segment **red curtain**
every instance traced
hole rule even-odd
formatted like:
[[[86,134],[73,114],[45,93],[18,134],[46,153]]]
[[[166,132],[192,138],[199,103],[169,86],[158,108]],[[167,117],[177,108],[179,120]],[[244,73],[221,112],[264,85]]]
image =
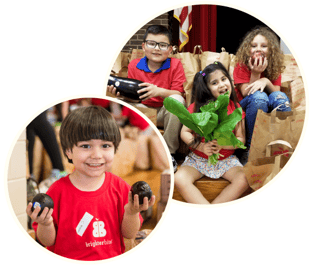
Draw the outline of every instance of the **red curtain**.
[[[216,30],[217,14],[216,5],[192,5],[192,28],[189,34],[189,41],[184,47],[183,52],[193,52],[194,47],[197,45],[201,45],[203,51],[211,51],[216,52]]]

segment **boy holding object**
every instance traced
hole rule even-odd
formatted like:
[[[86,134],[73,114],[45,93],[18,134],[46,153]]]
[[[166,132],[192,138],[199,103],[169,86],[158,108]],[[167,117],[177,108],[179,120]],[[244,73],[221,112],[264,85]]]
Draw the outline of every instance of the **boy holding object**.
[[[141,95],[142,104],[132,104],[132,106],[154,108],[157,110],[157,124],[164,127],[164,132],[163,136],[168,146],[170,153],[174,155],[179,146],[179,134],[182,126],[177,117],[167,111],[163,105],[163,100],[168,97],[173,97],[185,105],[184,94],[184,89],[183,84],[186,80],[184,70],[180,60],[173,58],[168,58],[172,50],[171,42],[172,40],[171,34],[165,26],[157,25],[151,25],[146,31],[142,45],[142,48],[145,53],[145,57],[141,59],[136,59],[130,62],[128,66],[128,78],[139,80],[145,82],[138,85],[144,87],[137,92]],[[120,95],[113,86],[108,86],[107,91],[119,97]],[[175,163],[173,156],[172,159]]]
[[[31,202],[28,206],[26,212],[34,222],[33,224],[38,240],[51,251],[64,257],[79,260],[98,260],[110,258],[124,253],[125,249],[123,238],[134,238],[143,221],[140,212],[154,205],[155,195],[149,200],[144,198],[143,205],[139,205],[139,199],[136,194],[132,201],[130,187],[124,180],[107,171],[112,167],[113,158],[121,139],[119,129],[115,121],[109,112],[100,106],[90,106],[76,109],[67,116],[61,125],[60,136],[62,148],[68,160],[74,164],[75,168],[73,173],[55,182],[46,193],[54,200],[54,209],[45,208],[39,217],[40,207],[36,207],[32,213],[31,208]]]

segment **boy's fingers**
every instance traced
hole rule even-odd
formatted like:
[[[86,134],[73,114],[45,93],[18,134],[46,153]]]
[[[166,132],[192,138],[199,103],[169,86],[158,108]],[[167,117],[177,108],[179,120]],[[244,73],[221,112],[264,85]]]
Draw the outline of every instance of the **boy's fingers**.
[[[148,197],[144,197],[143,202],[143,207],[146,207],[146,209],[154,205],[156,197],[154,196],[156,195],[152,195],[150,200],[149,201]]]
[[[53,208],[52,208],[50,209],[49,209],[47,214],[45,218],[46,219],[50,219],[52,215],[53,211]]]
[[[148,197],[144,197],[143,199],[143,203],[140,207],[140,211],[144,211],[148,209],[149,205]]]
[[[146,88],[142,88],[138,90],[137,93],[140,94],[148,91],[147,90]]]
[[[32,217],[30,218],[34,220],[38,218],[38,213],[40,212],[41,208],[40,206],[37,206],[32,212],[30,207],[30,215],[28,216]]]
[[[26,213],[30,216],[32,213],[31,209],[32,205],[31,201],[27,206],[26,211]]]
[[[46,206],[40,216],[41,217],[44,219],[45,219],[49,211],[49,208],[47,207]]]
[[[109,86],[108,84],[107,89],[111,94],[114,87],[113,85]]]
[[[148,83],[144,82],[145,83],[141,83],[138,85],[139,87],[144,86],[150,86],[152,84]]]
[[[149,203],[149,207],[154,205],[155,203],[155,199],[156,199],[155,195],[152,195],[151,199]]]
[[[46,206],[41,213],[40,216],[36,215],[36,218],[37,222],[42,222],[45,218],[48,211],[48,209]],[[37,208],[40,208],[38,212],[42,209],[40,207],[36,207],[34,212],[32,213],[36,213]]]
[[[139,196],[140,195],[136,194],[134,196],[134,205],[135,209],[139,209],[140,204],[139,201]]]
[[[131,202],[132,200],[132,192],[130,190],[128,193],[128,202]]]
[[[140,100],[146,100],[150,98],[150,97],[148,93],[146,93],[140,96],[139,97]]]

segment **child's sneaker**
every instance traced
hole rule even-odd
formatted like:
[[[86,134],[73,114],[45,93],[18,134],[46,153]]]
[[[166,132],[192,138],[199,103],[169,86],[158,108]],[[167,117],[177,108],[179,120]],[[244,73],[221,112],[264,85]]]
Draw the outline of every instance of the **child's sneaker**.
[[[44,180],[39,184],[39,189],[41,193],[46,193],[49,188],[54,182],[63,177],[67,175],[68,174],[64,171],[61,171],[57,169],[52,169],[50,176]]]

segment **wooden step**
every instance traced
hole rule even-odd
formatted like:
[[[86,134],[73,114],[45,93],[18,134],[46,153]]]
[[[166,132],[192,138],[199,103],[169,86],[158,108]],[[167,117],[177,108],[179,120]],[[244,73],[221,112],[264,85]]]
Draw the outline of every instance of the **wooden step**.
[[[204,177],[195,182],[195,186],[199,189],[206,199],[210,202],[212,202],[220,193],[230,182],[222,178],[217,179],[213,179],[206,177]],[[181,195],[177,190],[178,189],[174,188],[173,199],[185,202],[185,201]],[[251,188],[249,188],[241,197],[248,195],[252,192]]]

